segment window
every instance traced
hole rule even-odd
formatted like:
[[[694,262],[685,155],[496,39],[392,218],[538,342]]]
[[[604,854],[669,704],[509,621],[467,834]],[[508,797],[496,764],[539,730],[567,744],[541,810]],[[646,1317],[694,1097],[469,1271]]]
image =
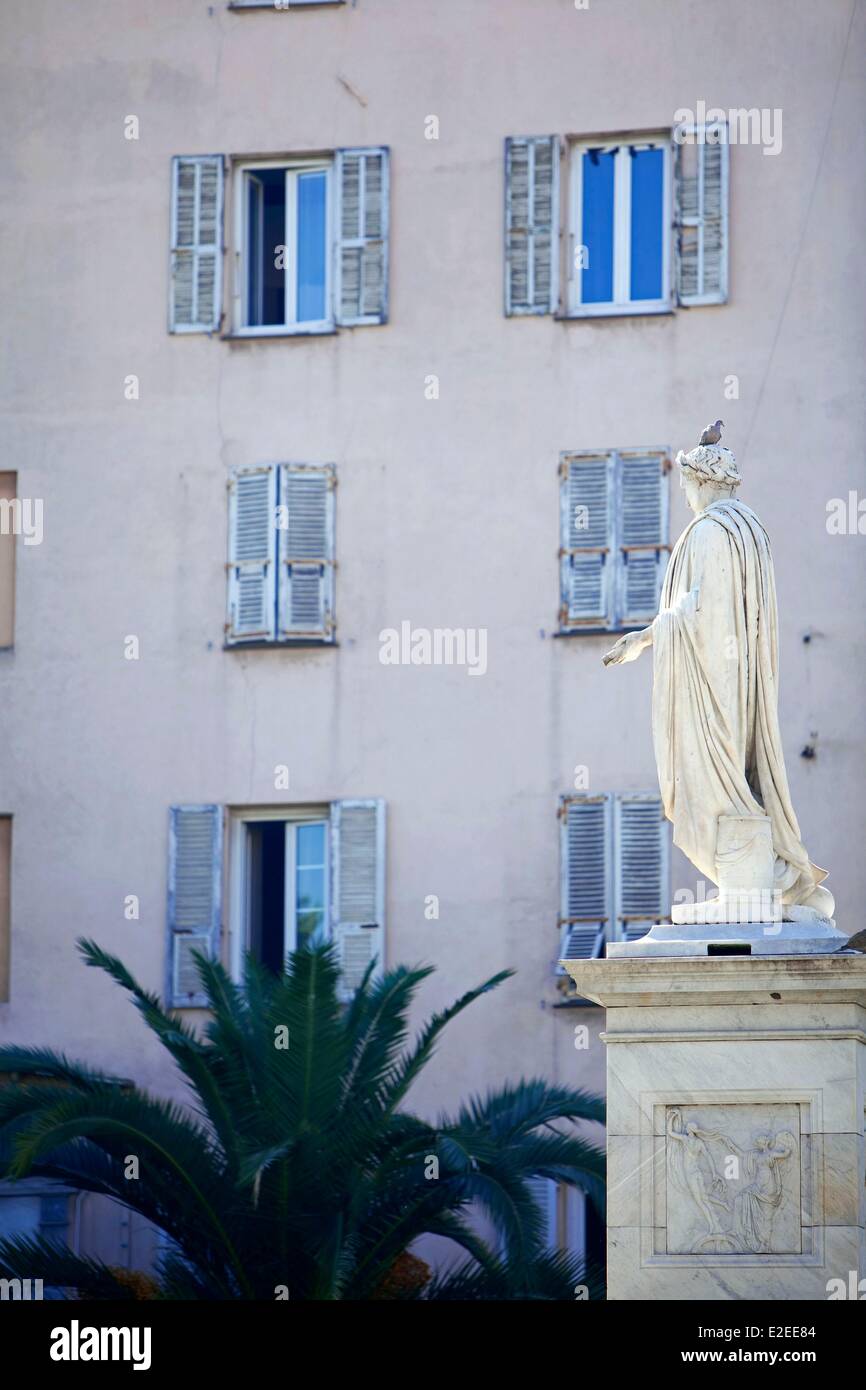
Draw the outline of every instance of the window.
[[[341,972],[340,997],[350,1000],[371,960],[380,974],[384,947],[385,837],[384,802],[359,798],[315,806],[236,809],[229,814],[228,859],[230,967],[239,978],[246,950],[274,971],[282,969],[286,955],[305,941],[333,940],[337,945]],[[218,959],[222,953],[223,807],[197,805],[172,807],[169,839],[168,994],[172,1007],[200,1007],[205,1004],[196,973],[193,950]]]
[[[606,1230],[604,1217],[599,1215],[589,1197],[570,1185],[547,1178],[534,1178],[530,1183],[541,1214],[543,1240],[546,1249],[552,1253],[559,1252],[579,1256],[602,1272],[605,1265]]]
[[[257,959],[275,971],[280,971],[287,954],[302,944],[328,939],[328,821],[326,812],[323,817],[309,820],[269,820],[243,822],[246,835],[246,865],[245,902],[248,946]]]
[[[570,143],[565,167],[568,187],[560,199],[561,151],[567,146],[558,136],[511,137],[506,142],[505,179],[505,299],[507,315],[558,313],[570,317],[666,312],[674,302],[685,306],[721,303],[727,300],[728,186],[727,126],[720,123],[678,129],[676,143],[672,132],[580,139]]]
[[[226,641],[229,646],[245,643],[330,643],[335,635],[334,594],[335,533],[334,524],[335,469],[330,465],[272,464],[235,471],[229,483],[229,548]]]
[[[16,520],[17,473],[13,472],[0,472],[0,649],[13,647],[14,642],[15,596]]]
[[[11,815],[0,815],[0,1003],[8,1002],[10,995],[11,937],[11,871],[12,819]]]
[[[234,229],[231,286],[231,332],[233,336],[277,336],[331,332],[335,326],[363,326],[387,322],[388,271],[389,150],[381,147],[362,147],[315,155],[235,162],[233,172]],[[223,318],[222,285],[225,156],[176,156],[172,168],[172,242],[170,330],[179,333],[218,331]]]
[[[70,1189],[50,1181],[36,1178],[26,1178],[11,1182],[0,1182],[0,1241],[16,1237],[40,1237],[57,1245],[68,1245],[70,1232]],[[67,1292],[55,1285],[42,1284],[41,1280],[24,1278],[11,1297],[26,1300],[63,1300]]]
[[[239,223],[235,234],[242,268],[239,328],[281,332],[294,329],[323,330],[332,327],[329,246],[330,242],[332,161],[279,165],[240,166],[236,187]]]
[[[569,281],[569,312],[577,314],[660,311],[669,308],[670,212],[670,137],[660,137],[636,143],[576,143],[571,150],[570,187],[571,191],[570,230],[573,252]]]
[[[614,450],[562,454],[560,465],[560,633],[611,631],[644,626],[656,616],[664,563],[667,559],[668,491],[665,479],[669,468],[668,453],[662,449],[622,451]]]
[[[560,959],[602,957],[606,941],[633,940],[645,935],[653,923],[667,916],[668,894],[669,833],[658,794],[576,794],[563,797],[559,806],[561,856]]]

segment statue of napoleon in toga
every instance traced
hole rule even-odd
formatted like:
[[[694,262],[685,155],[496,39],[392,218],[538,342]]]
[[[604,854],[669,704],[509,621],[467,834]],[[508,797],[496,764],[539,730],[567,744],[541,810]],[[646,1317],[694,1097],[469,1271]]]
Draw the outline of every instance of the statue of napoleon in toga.
[[[650,645],[654,650],[653,738],[664,811],[674,828],[673,839],[705,878],[719,884],[724,876],[722,862],[736,858],[737,848],[723,850],[719,825],[764,825],[772,886],[785,920],[832,918],[835,901],[827,888],[820,886],[828,874],[811,862],[803,845],[788,786],[778,722],[778,639],[774,568],[767,534],[755,513],[735,496],[741,480],[733,453],[716,442],[677,455],[681,485],[694,515],[672,550],[663,586],[658,614],[649,628],[622,636],[603,659],[606,666],[635,660]]]

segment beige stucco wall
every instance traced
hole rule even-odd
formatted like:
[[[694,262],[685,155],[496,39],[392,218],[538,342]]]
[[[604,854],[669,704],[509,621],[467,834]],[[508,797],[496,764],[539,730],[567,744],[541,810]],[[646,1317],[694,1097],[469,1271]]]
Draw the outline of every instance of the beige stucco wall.
[[[18,469],[20,494],[45,498],[44,544],[18,548],[16,647],[0,654],[0,811],[14,814],[12,1002],[0,1005],[0,1038],[56,1046],[165,1090],[172,1079],[118,989],[76,962],[74,938],[93,933],[153,988],[163,985],[167,808],[177,802],[272,803],[274,764],[290,765],[293,801],[381,795],[388,800],[387,959],[438,965],[421,1003],[425,1013],[503,966],[518,976],[455,1024],[414,1100],[429,1111],[520,1073],[602,1088],[603,1045],[575,1052],[572,1027],[588,1015],[553,1011],[558,899],[557,799],[585,763],[593,791],[655,788],[649,725],[650,662],[603,671],[604,637],[552,640],[558,602],[558,455],[563,448],[691,444],[705,421],[722,414],[745,479],[742,491],[773,537],[781,610],[783,734],[793,795],[811,857],[830,868],[842,927],[860,930],[864,880],[862,538],[826,534],[826,501],[864,487],[857,361],[864,335],[859,242],[865,207],[855,143],[865,115],[855,61],[866,20],[859,10],[844,60],[850,0],[731,0],[723,6],[675,0],[608,0],[579,12],[569,0],[442,0],[437,5],[366,0],[342,8],[238,15],[194,0],[92,0],[64,5],[32,0],[3,13],[5,366],[0,381],[4,468]],[[502,316],[503,139],[510,134],[659,130],[702,97],[709,105],[782,107],[785,145],[776,158],[750,146],[731,150],[731,303],[662,317],[564,323]],[[311,340],[235,343],[166,333],[170,156],[178,153],[292,152],[371,142],[392,147],[391,323]],[[227,470],[269,459],[336,462],[338,473],[337,650],[223,652]],[[489,629],[488,672],[380,665],[378,632],[406,619],[417,625]],[[141,896],[141,921],[123,920],[128,893]],[[820,731],[816,760],[798,757],[811,729]],[[125,635],[140,637],[141,660],[124,660]],[[424,919],[425,895],[440,896],[440,920]],[[124,400],[124,377],[140,377],[140,400]],[[678,862],[672,887],[694,886],[694,874]],[[124,140],[126,115],[139,116],[141,140]],[[739,401],[722,397],[727,375],[740,377]],[[439,116],[440,140],[423,138],[427,115]],[[436,373],[441,397],[425,400],[424,377]],[[672,533],[686,518],[675,496]]]

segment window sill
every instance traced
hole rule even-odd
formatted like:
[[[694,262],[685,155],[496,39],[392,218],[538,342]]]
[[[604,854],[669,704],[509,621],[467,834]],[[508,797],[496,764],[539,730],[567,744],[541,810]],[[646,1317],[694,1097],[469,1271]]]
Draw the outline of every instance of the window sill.
[[[248,330],[222,334],[222,340],[233,343],[279,341],[324,337],[337,335],[338,329],[334,326],[310,329],[306,328],[292,329],[288,328],[274,332]]]
[[[645,627],[651,625],[652,619],[647,619],[645,623],[639,623],[622,626],[609,627],[601,626],[560,629],[550,634],[556,639],[590,636],[602,636],[615,637],[629,633],[643,631]]]
[[[238,13],[250,10],[269,10],[280,12],[297,9],[332,8],[342,6],[347,0],[290,0],[289,4],[279,5],[273,0],[247,0],[247,3],[236,3],[230,0],[226,7],[230,12]]]
[[[333,639],[310,637],[312,638],[297,638],[276,640],[258,639],[247,641],[223,642],[223,650],[229,652],[239,650],[245,651],[260,649],[331,649],[339,646],[339,642]]]
[[[555,321],[567,322],[591,320],[596,321],[610,319],[674,316],[675,308],[671,303],[655,307],[640,306],[635,308],[619,305],[609,308],[597,306],[554,314]]]

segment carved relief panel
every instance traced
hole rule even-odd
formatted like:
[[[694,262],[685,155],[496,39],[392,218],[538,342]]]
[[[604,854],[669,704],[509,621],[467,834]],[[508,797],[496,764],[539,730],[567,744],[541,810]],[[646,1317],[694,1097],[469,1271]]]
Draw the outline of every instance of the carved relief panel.
[[[665,1105],[664,1110],[664,1175],[667,1222],[666,1250],[669,1254],[716,1255],[797,1255],[803,1252],[801,1218],[801,1124],[798,1104],[773,1104]]]

